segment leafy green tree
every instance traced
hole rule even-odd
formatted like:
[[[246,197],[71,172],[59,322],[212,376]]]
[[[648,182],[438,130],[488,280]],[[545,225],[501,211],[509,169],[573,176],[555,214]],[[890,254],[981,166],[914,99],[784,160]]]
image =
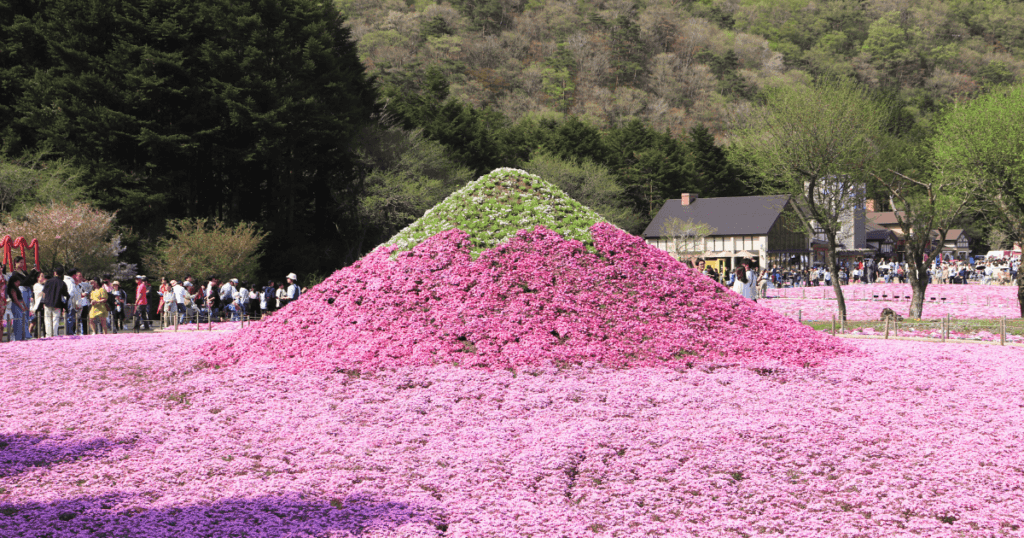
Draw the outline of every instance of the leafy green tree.
[[[194,218],[168,221],[166,233],[154,253],[146,257],[145,266],[149,272],[181,279],[190,275],[202,280],[218,275],[221,279],[234,278],[253,283],[256,279],[261,246],[268,235],[253,223],[242,222],[230,227],[218,219]]]
[[[556,50],[555,54],[547,59],[542,73],[545,93],[556,102],[559,111],[567,113],[573,104],[575,91],[574,74],[576,63],[568,49],[561,42]]]
[[[958,105],[942,120],[933,141],[936,166],[939,176],[945,178],[965,178],[969,181],[958,194],[965,197],[974,192],[978,209],[993,228],[1005,234],[1007,241],[1024,245],[1024,86],[1017,85],[994,91],[967,103]],[[1024,271],[1019,271],[1017,276],[1018,298],[1022,317],[1024,317]]]
[[[87,200],[86,191],[79,183],[84,171],[63,159],[48,160],[45,150],[31,153],[16,159],[7,159],[0,156],[0,214],[10,214],[20,218],[32,207],[54,203],[61,205]]]
[[[512,23],[514,14],[522,11],[523,2],[518,0],[455,0],[451,3],[470,20],[474,28],[487,33],[493,33],[508,28]]]
[[[924,65],[918,49],[918,43],[920,39],[920,30],[912,24],[907,11],[888,13],[871,24],[867,37],[862,46],[862,50],[869,55],[872,63],[879,69],[893,78],[899,86],[907,82],[915,83],[922,78]]]
[[[692,192],[696,186],[689,170],[686,149],[682,143],[667,133],[660,133],[647,127],[639,120],[633,120],[621,128],[610,131],[605,138],[605,145],[608,149],[608,165],[616,175],[626,197],[640,216],[649,219],[663,204],[666,200],[683,192]]]
[[[452,32],[448,25],[447,21],[442,16],[434,16],[422,23],[421,30],[421,39],[427,39],[431,37],[438,37],[452,34]]]
[[[965,175],[936,174],[929,167],[930,148],[923,144],[918,145],[906,140],[891,140],[886,145],[891,155],[889,159],[892,167],[884,172],[872,174],[878,182],[886,188],[902,232],[909,279],[912,291],[909,317],[918,319],[922,318],[926,291],[929,281],[928,269],[941,253],[946,234],[959,221],[975,196]]]
[[[550,134],[545,140],[540,143],[540,147],[564,160],[592,160],[596,162],[604,162],[607,158],[607,152],[604,146],[601,132],[595,127],[574,116],[567,116],[562,122],[552,126]]]
[[[976,77],[983,82],[986,86],[998,86],[1012,84],[1016,78],[1014,74],[1006,63],[1001,61],[993,61],[986,64],[979,69]]]
[[[678,260],[691,263],[702,257],[705,251],[705,239],[717,231],[717,229],[705,223],[695,222],[691,219],[685,220],[673,217],[666,220],[662,226],[662,237],[667,238],[667,251]]]
[[[724,150],[715,143],[715,138],[703,124],[696,124],[689,132],[689,138],[686,143],[690,156],[688,164],[690,173],[699,193],[704,197],[735,196],[748,194],[748,189],[744,181],[744,175],[741,169],[730,162]]]
[[[623,190],[618,184],[614,176],[608,168],[589,160],[578,161],[572,158],[566,160],[547,153],[538,153],[521,167],[525,170],[554,184],[575,200],[595,211],[610,222],[632,233],[640,233],[647,222],[623,201]]]
[[[634,85],[638,82],[640,75],[646,71],[646,53],[640,35],[640,27],[632,16],[624,14],[616,18],[611,27],[611,64],[616,86],[621,84]]]
[[[365,242],[360,249],[372,248],[386,240],[417,219],[447,196],[473,179],[473,171],[450,159],[444,146],[423,136],[420,130],[406,131],[398,127],[369,126],[364,129],[359,137],[356,163],[366,173],[361,179],[359,206],[359,222]]]
[[[802,210],[796,214],[810,235],[824,234],[828,244],[827,261],[831,274],[840,317],[845,320],[846,306],[842,290],[839,284],[837,248],[844,215],[863,209],[865,187],[871,171],[877,171],[881,156],[880,149],[887,136],[886,128],[889,114],[886,106],[872,99],[868,91],[852,82],[828,79],[809,87],[783,88],[767,93],[764,107],[756,111],[738,138],[739,155],[763,192],[792,195]]]
[[[717,89],[722,95],[748,98],[752,96],[753,90],[739,73],[739,59],[735,51],[730,49],[721,57],[717,56],[712,53],[705,51],[698,55],[698,59],[708,63],[712,71],[719,79]]]

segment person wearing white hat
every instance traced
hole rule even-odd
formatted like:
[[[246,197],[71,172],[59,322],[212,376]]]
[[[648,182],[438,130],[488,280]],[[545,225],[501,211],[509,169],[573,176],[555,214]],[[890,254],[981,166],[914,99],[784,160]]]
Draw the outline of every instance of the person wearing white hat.
[[[299,298],[301,291],[297,283],[297,276],[294,272],[288,274],[286,278],[288,283],[288,285],[286,289],[287,299],[282,302],[282,306]]]

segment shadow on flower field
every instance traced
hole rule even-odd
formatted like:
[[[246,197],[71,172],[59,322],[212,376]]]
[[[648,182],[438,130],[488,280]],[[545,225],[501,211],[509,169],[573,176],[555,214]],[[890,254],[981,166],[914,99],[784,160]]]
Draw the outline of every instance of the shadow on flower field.
[[[445,517],[436,510],[405,503],[388,501],[357,495],[342,499],[308,500],[297,494],[220,500],[215,502],[160,508],[144,508],[139,504],[149,504],[158,494],[136,496],[113,492],[108,495],[57,500],[52,502],[0,503],[0,536],[127,536],[151,538],[189,538],[235,536],[254,537],[326,536],[339,537],[359,536],[371,531],[380,534],[402,527],[403,535],[440,536],[447,528]]]
[[[47,467],[62,463],[75,461],[84,458],[92,458],[104,456],[115,444],[104,438],[97,438],[89,440],[62,440],[43,435],[19,434],[0,434],[0,477],[12,476],[34,468]]]

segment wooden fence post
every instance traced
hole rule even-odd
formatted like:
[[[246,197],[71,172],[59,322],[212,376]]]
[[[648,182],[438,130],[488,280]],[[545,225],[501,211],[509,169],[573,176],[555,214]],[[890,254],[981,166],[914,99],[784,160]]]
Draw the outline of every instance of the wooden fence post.
[[[885,339],[889,339],[889,324],[890,318],[886,316],[885,321]]]
[[[834,337],[836,333],[836,318],[835,314],[833,314],[832,319],[832,328],[831,332]]]
[[[1000,322],[1000,344],[1005,346],[1006,336],[1006,316],[1002,316]]]

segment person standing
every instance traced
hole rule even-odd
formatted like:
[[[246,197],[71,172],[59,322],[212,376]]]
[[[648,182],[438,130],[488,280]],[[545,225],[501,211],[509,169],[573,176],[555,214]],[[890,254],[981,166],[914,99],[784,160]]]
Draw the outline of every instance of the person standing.
[[[89,320],[92,330],[92,334],[104,334],[108,333],[107,324],[108,305],[107,303],[108,295],[106,291],[96,279],[92,279],[91,284],[93,289],[90,293],[89,298],[90,299]]]
[[[294,273],[289,273],[287,276],[288,285],[286,289],[287,293],[287,299],[288,303],[292,302],[298,299],[301,293],[300,287],[297,283],[297,275]]]
[[[220,300],[223,310],[229,312],[228,318],[233,320],[237,307],[235,304],[235,294],[234,283],[238,281],[235,279],[229,279],[220,287],[219,294]]]
[[[244,320],[249,311],[250,301],[250,294],[245,282],[240,282],[236,297],[240,317]]]
[[[43,291],[44,319],[46,336],[51,337],[57,336],[59,325],[59,318],[55,317],[62,315],[62,311],[67,309],[70,298],[64,278],[63,267],[57,265],[54,269],[53,276],[46,281]]]
[[[737,266],[733,271],[733,275],[731,286],[730,284],[730,289],[742,297],[747,284],[746,270],[741,266]]]
[[[273,310],[276,298],[275,297],[276,288],[273,281],[271,279],[261,292],[261,299],[260,301],[262,313],[265,316]]]
[[[36,282],[33,286],[33,299],[31,308],[34,318],[30,326],[30,332],[32,332],[34,337],[39,338],[45,335],[45,330],[43,306],[43,292],[45,285],[47,279],[45,273],[40,272],[36,278]]]
[[[111,293],[114,297],[114,304],[111,327],[113,334],[124,329],[124,325],[126,301],[126,295],[124,291],[120,289],[120,282],[115,280],[111,285],[112,290]]]
[[[90,319],[91,304],[90,295],[94,288],[92,284],[96,280],[84,280],[79,273],[78,282],[78,291],[79,297],[78,301],[79,313],[79,334],[86,335],[90,334]]]
[[[64,275],[63,279],[68,295],[68,302],[66,306],[65,319],[65,335],[71,335],[76,334],[78,307],[78,301],[80,297],[78,293],[78,280],[75,278],[80,278],[80,270],[73,268],[70,272]]]
[[[742,295],[746,298],[756,302],[757,298],[756,284],[757,274],[753,269],[752,261],[748,259],[743,259],[742,268],[745,274],[744,287]]]
[[[145,275],[136,275],[136,282],[135,311],[136,321],[135,319],[136,329],[140,323],[145,331],[151,328],[149,320],[148,309],[148,300],[147,295],[148,291],[147,278]]]
[[[278,284],[278,288],[275,293],[276,304],[275,305],[275,310],[279,310],[288,303],[288,298],[287,291],[284,283]]]
[[[3,332],[4,332],[3,325],[3,320],[5,319],[7,298],[7,280],[5,276],[6,270],[6,264],[0,264],[0,342],[2,342]]]
[[[175,280],[171,282],[172,286],[171,290],[176,307],[178,318],[178,323],[183,324],[185,320],[186,309],[185,300],[187,293],[185,286]]]
[[[214,317],[219,313],[220,307],[219,285],[219,281],[217,277],[211,277],[211,278],[206,287],[205,292],[206,301],[208,312],[208,318],[211,323]]]
[[[767,290],[769,279],[769,274],[767,269],[761,271],[757,283],[757,296],[759,299],[763,299],[767,298]]]
[[[12,273],[5,287],[7,295],[11,302],[11,307],[13,318],[11,338],[12,341],[28,340],[28,307],[24,300],[24,296],[21,275],[17,273]]]
[[[158,290],[159,295],[159,299],[157,307],[157,312],[161,317],[162,325],[166,325],[167,302],[165,298],[170,288],[166,275],[161,278],[161,283]]]

